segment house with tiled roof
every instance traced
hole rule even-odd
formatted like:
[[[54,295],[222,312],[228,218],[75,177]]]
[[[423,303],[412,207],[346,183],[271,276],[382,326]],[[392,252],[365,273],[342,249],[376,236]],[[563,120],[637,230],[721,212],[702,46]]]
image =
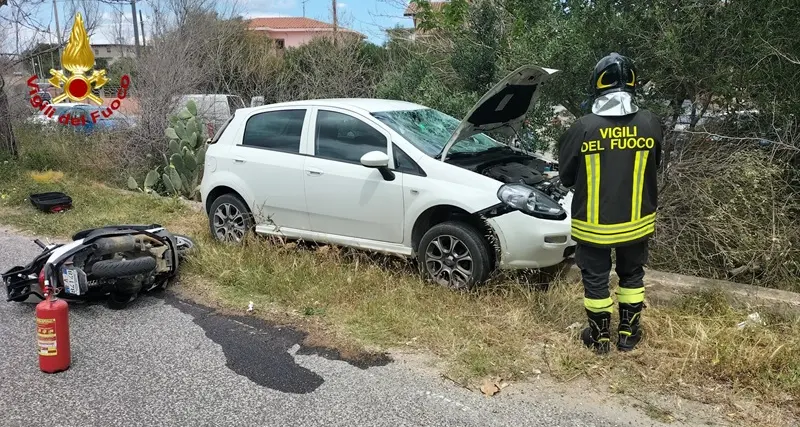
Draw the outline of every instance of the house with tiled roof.
[[[255,31],[262,32],[275,41],[277,49],[282,49],[300,46],[308,42],[317,37],[333,35],[334,30],[343,37],[350,36],[358,37],[362,39],[367,37],[356,31],[346,28],[340,26],[335,28],[333,24],[317,20],[304,17],[263,17],[261,18],[253,18],[245,21],[251,31]]]
[[[413,21],[414,27],[416,30],[418,26],[418,21],[416,16],[419,12],[418,10],[417,3],[409,2],[404,12],[404,17],[411,17]],[[431,10],[435,12],[442,12],[444,7],[449,1],[430,1]]]
[[[420,37],[430,36],[437,31],[426,30],[420,29],[420,20],[418,16],[420,12],[418,3],[411,1],[410,0],[404,11],[403,16],[412,18],[413,22],[413,27],[402,31],[399,29],[393,29],[389,36],[396,37],[401,37],[413,41]],[[442,13],[450,3],[449,1],[432,0],[428,2],[430,6],[430,10],[435,13]]]

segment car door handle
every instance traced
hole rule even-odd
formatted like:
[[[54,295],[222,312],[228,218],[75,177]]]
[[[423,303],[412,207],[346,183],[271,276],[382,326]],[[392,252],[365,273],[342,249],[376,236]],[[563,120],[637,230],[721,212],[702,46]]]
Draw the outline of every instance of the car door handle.
[[[323,175],[323,171],[315,168],[308,168],[310,169],[306,169],[306,171],[307,175],[312,176],[318,176]]]
[[[246,161],[244,159],[236,158],[234,160],[235,163],[245,163]]]

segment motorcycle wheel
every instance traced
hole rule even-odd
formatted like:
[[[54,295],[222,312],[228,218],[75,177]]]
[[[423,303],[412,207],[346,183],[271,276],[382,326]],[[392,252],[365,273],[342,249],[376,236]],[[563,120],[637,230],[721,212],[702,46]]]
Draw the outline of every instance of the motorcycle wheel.
[[[109,294],[108,301],[108,307],[113,310],[123,310],[136,298],[136,294],[121,293],[116,292]]]
[[[117,278],[134,276],[140,274],[144,274],[149,273],[156,268],[156,259],[148,256],[126,260],[104,260],[96,262],[92,266],[90,274],[93,278]]]
[[[177,244],[177,248],[179,257],[183,258],[194,250],[195,246],[194,241],[190,237],[183,235],[178,234],[174,234]]]

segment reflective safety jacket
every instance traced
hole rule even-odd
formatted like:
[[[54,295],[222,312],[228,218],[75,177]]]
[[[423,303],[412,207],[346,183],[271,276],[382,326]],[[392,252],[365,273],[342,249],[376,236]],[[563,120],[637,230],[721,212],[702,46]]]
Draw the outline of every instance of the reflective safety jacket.
[[[562,184],[575,190],[571,209],[572,221],[572,238],[579,243],[600,247],[615,247],[635,243],[647,239],[654,233],[657,207],[657,169],[661,161],[662,128],[657,117],[647,110],[640,110],[633,114],[613,117],[591,114],[581,117],[562,137],[559,148],[559,174]]]

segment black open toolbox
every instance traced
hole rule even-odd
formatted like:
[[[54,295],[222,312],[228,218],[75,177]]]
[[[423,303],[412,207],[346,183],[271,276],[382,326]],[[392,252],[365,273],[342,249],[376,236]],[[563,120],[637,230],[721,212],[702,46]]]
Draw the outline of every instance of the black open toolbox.
[[[59,212],[67,210],[72,207],[72,200],[70,196],[60,192],[46,192],[46,193],[30,194],[29,198],[32,204],[38,209],[44,212]]]

